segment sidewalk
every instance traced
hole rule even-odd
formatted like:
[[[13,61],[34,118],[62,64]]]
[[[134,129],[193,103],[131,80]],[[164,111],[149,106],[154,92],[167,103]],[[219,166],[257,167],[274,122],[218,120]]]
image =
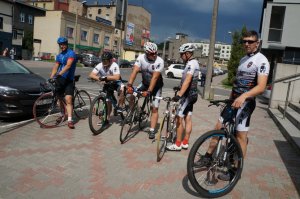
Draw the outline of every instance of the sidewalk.
[[[122,146],[119,141],[120,126],[115,124],[98,136],[93,136],[89,129],[87,120],[81,120],[76,125],[76,129],[72,130],[68,129],[66,125],[51,129],[41,129],[35,121],[0,135],[0,198],[7,199],[24,198],[41,199],[65,198],[84,199],[96,198],[103,199],[111,199],[120,198],[125,199],[160,198],[195,198],[199,197],[188,182],[186,174],[186,164],[189,151],[173,152],[167,152],[160,163],[156,163],[156,144],[149,140],[146,133],[141,132]],[[258,103],[257,107],[252,118],[252,127],[249,133],[250,140],[242,177],[232,192],[223,198],[299,198],[300,188],[300,158],[284,138],[266,111],[266,106]],[[214,107],[207,108],[208,101],[199,99],[194,108],[193,123],[193,130],[190,142],[191,146],[197,138],[205,132],[212,129],[219,114],[219,109]],[[163,102],[159,112],[163,112]]]

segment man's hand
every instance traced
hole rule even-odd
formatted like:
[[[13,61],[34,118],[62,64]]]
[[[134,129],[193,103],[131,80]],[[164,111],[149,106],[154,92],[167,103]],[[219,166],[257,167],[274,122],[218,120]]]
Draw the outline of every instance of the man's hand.
[[[107,76],[102,76],[104,77],[99,77],[99,81],[105,81],[106,83],[107,79]]]
[[[127,93],[129,94],[133,94],[133,89],[132,84],[127,84]]]
[[[143,91],[142,94],[143,97],[146,97],[151,95],[151,91],[147,90],[149,91]]]
[[[244,94],[242,94],[242,95],[235,99],[233,103],[232,102],[232,107],[236,108],[240,108],[243,104],[247,98],[248,97]]]
[[[177,102],[181,99],[181,96],[177,95],[173,97],[172,100],[172,101]]]

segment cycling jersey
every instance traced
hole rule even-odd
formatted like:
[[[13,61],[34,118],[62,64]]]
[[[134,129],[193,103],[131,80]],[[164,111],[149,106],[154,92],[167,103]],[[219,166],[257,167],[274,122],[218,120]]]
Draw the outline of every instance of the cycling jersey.
[[[63,77],[66,79],[71,80],[75,79],[74,78],[76,68],[77,58],[75,52],[70,49],[65,50],[67,51],[62,51],[61,53],[57,55],[56,60],[57,63],[59,63],[59,67],[57,71],[57,75],[60,71],[64,70],[63,69],[66,65],[68,60],[70,59],[74,60],[69,70],[65,72],[62,76]]]
[[[149,87],[152,77],[154,72],[158,72],[162,73],[162,72],[164,68],[164,62],[158,55],[155,61],[151,61],[147,59],[146,54],[142,54],[140,55],[139,55],[135,63],[136,66],[138,66],[142,74],[142,82],[145,86]],[[157,81],[155,87],[163,87],[163,80],[161,74]]]
[[[258,52],[258,53],[255,54],[251,56],[247,55],[241,59],[240,64],[238,68],[235,81],[233,87],[233,94],[239,95],[244,93],[250,90],[257,85],[257,79],[258,75],[265,75],[267,76],[269,74],[270,66],[268,61],[266,57],[262,54]]]
[[[198,99],[197,98],[198,94],[197,87],[199,77],[199,73],[200,69],[198,61],[194,59],[190,60],[186,63],[186,66],[182,74],[182,77],[180,85],[181,87],[186,78],[187,73],[188,74],[192,75],[192,80],[188,88],[184,94],[183,96],[186,97],[190,98],[190,101],[193,102]]]
[[[113,62],[109,68],[105,68],[102,63],[100,63],[94,68],[92,72],[97,74],[98,75],[102,76],[100,77],[107,76],[111,76],[120,74],[120,72],[119,65],[117,63]]]

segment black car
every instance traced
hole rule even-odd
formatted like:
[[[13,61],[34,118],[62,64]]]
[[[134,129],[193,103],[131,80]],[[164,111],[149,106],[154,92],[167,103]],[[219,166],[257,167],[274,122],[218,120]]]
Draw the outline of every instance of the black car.
[[[28,69],[24,66],[17,62],[6,57],[0,56],[0,118],[12,118],[29,115],[32,115],[32,111],[33,105],[36,99],[42,94],[40,84],[45,82],[46,80],[40,76],[35,74]]]

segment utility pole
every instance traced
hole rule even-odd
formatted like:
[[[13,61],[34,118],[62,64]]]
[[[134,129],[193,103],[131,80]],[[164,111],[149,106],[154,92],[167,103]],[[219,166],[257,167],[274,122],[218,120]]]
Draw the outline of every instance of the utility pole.
[[[207,71],[206,78],[203,96],[201,96],[205,99],[209,99],[212,97],[211,94],[211,84],[213,68],[214,55],[215,47],[216,32],[217,20],[218,10],[219,0],[214,0],[214,4],[212,18],[211,32],[210,39],[209,53]]]

